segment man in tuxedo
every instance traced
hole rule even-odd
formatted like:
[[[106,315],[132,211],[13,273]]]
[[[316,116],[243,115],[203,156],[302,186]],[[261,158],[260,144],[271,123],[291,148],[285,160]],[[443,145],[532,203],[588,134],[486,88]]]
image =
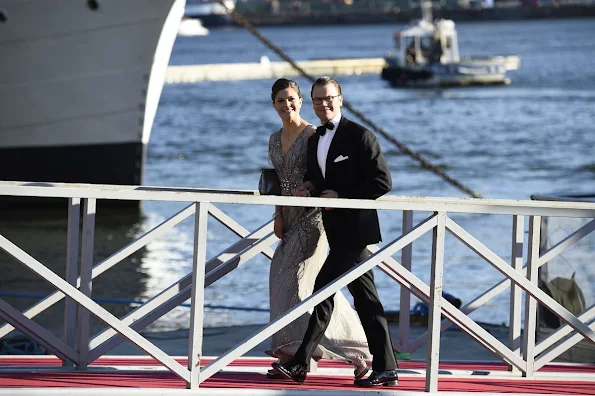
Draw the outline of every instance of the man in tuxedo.
[[[329,198],[375,199],[390,191],[392,187],[390,172],[375,135],[364,127],[342,116],[340,109],[343,103],[340,84],[332,77],[321,77],[313,85],[311,93],[314,110],[322,124],[308,142],[308,163],[303,186],[296,195]],[[330,252],[317,277],[313,292],[318,291],[357,265],[368,256],[367,245],[379,242],[381,238],[376,210],[335,209],[323,209],[322,217],[330,248]],[[375,286],[373,272],[369,271],[349,284],[348,288],[354,298],[354,304],[363,326],[373,358],[372,373],[367,379],[363,378],[367,370],[356,377],[354,384],[360,386],[398,385],[397,364],[394,356],[386,318]],[[308,364],[328,325],[333,311],[334,297],[331,296],[315,307],[303,340],[292,361],[272,364],[275,370],[286,377],[301,383],[305,380]]]

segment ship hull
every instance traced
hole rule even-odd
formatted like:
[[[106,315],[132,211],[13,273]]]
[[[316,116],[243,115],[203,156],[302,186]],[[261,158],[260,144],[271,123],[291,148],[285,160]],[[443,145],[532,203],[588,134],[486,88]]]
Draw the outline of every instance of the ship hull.
[[[400,66],[395,58],[385,58],[387,66],[382,70],[381,77],[389,82],[394,87],[438,87],[484,85],[491,85],[510,84],[510,79],[506,76],[507,71],[518,69],[520,64],[519,56],[510,56],[474,57],[463,57],[460,62],[447,64],[433,63],[422,65],[415,65]]]
[[[171,52],[184,11],[185,0],[146,1],[142,0],[118,0],[84,1],[72,0],[18,1],[0,0],[4,21],[0,25],[0,52],[2,56],[0,79],[0,180],[43,182],[66,182],[137,185],[142,184],[145,155]]]
[[[53,182],[66,181],[80,183],[130,185],[139,185],[143,174],[142,163],[144,157],[145,147],[141,142],[129,142],[130,143],[38,147],[0,148],[0,180],[8,180],[38,182]]]
[[[506,77],[506,69],[494,68],[490,70],[483,70],[476,72],[460,72],[460,67],[456,66],[442,67],[442,65],[431,65],[428,67],[417,67],[413,68],[394,66],[389,66],[383,69],[381,77],[390,82],[391,85],[397,87],[440,87],[459,86],[482,85],[489,85],[510,84],[510,79]]]

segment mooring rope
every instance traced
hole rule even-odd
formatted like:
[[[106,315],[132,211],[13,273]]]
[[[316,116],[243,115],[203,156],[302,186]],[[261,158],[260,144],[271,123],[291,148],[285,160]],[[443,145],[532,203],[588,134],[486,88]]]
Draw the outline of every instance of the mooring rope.
[[[415,160],[420,163],[421,167],[433,172],[460,190],[474,198],[483,198],[479,193],[473,190],[448,174],[437,166],[432,164],[421,155],[387,132],[359,111],[354,108],[348,101],[344,100],[342,105],[356,116],[375,132],[379,134],[392,143],[403,153],[411,157]],[[234,10],[230,10],[226,5],[223,0],[215,0],[225,8],[230,16],[237,24],[243,27],[251,33],[266,46],[275,53],[282,59],[289,63],[296,71],[313,83],[316,79],[304,70],[291,58],[287,54],[259,32],[251,22]]]

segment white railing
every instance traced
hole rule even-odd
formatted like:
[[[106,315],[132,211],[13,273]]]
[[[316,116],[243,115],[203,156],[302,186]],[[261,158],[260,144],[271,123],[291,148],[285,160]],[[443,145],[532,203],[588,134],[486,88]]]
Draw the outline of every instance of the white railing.
[[[46,183],[0,182],[0,196],[69,198],[69,211],[66,273],[63,279],[0,234],[0,247],[31,270],[56,287],[57,291],[22,313],[0,298],[0,317],[8,323],[0,327],[0,338],[15,329],[35,340],[64,361],[64,365],[83,369],[126,339],[137,345],[186,382],[189,389],[196,388],[204,381],[370,269],[377,267],[401,285],[400,340],[395,345],[399,351],[413,351],[427,343],[426,391],[437,393],[440,332],[454,323],[479,343],[509,365],[512,372],[531,378],[536,371],[584,338],[595,344],[595,304],[576,317],[537,287],[537,271],[541,265],[572,246],[595,229],[595,203],[428,198],[384,197],[376,201],[360,200],[259,196],[254,191],[159,188],[139,186],[113,186]],[[363,262],[206,366],[201,369],[204,288],[258,254],[272,257],[271,245],[276,241],[270,221],[251,233],[215,207],[216,203],[395,210],[403,212],[402,234],[382,247],[370,246],[371,256]],[[90,298],[93,279],[190,216],[195,218],[193,267],[191,272],[121,319],[115,317]],[[186,202],[190,205],[95,266],[92,259],[96,201],[101,199],[120,200],[152,200]],[[442,297],[445,239],[447,231],[505,276],[504,280],[459,309]],[[191,298],[188,366],[184,367],[142,336],[138,332],[183,302]],[[506,262],[449,217],[450,213],[511,215],[511,262]],[[510,288],[510,343],[506,346],[466,315]],[[593,219],[547,251],[539,254],[541,216],[552,216]],[[429,231],[433,233],[431,273],[429,286],[411,272],[411,244]],[[206,231],[209,214],[243,239],[206,261]],[[66,297],[64,340],[60,339],[30,319]],[[428,332],[416,340],[409,340],[409,311],[410,293],[430,305]],[[537,303],[555,313],[565,324],[538,344],[535,339]],[[89,339],[89,311],[110,327]],[[526,267],[523,266],[525,216],[529,216]],[[521,298],[526,293],[523,340],[521,344]],[[418,224],[412,224],[415,211],[432,213]],[[79,231],[81,204],[83,207],[82,236]],[[401,264],[391,257],[401,250]],[[80,252],[81,263],[76,262]]]

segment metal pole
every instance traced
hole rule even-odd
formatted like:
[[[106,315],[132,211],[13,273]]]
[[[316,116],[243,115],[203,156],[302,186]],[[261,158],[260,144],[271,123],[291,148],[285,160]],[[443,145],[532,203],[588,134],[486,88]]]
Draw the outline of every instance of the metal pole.
[[[429,339],[429,343],[427,353],[427,362],[425,392],[438,392],[438,378],[439,358],[442,299],[443,266],[444,260],[445,230],[446,217],[444,213],[437,213],[437,224],[433,231],[432,259],[430,287],[429,321],[428,325]]]
[[[71,285],[76,287],[78,277],[79,261],[80,213],[80,198],[70,198],[68,210],[67,247],[66,271],[65,280]],[[65,299],[64,326],[64,340],[66,344],[74,350],[76,349],[76,304],[71,298],[67,297]],[[70,367],[74,364],[68,360],[63,360],[62,365],[66,367]]]
[[[402,286],[400,288],[400,304],[399,321],[400,343],[400,348],[399,352],[410,352],[409,340],[410,330],[410,308],[411,294],[410,290]],[[412,265],[412,243],[403,248],[401,255],[401,263],[406,270],[411,271]],[[410,210],[403,211],[402,228],[402,234],[405,234],[413,228],[413,212]]]
[[[81,258],[80,283],[80,291],[86,296],[91,298],[92,288],[92,271],[93,263],[94,235],[96,208],[96,200],[92,198],[84,199],[84,211]],[[90,320],[90,311],[79,305],[78,308],[78,351],[80,355],[79,362],[79,370],[86,370],[88,363]]]
[[[196,202],[193,263],[190,322],[188,352],[188,369],[190,372],[190,379],[187,384],[187,388],[191,389],[195,389],[199,387],[200,362],[202,355],[203,329],[204,315],[204,294],[207,236],[208,202]]]
[[[510,299],[509,334],[509,347],[516,355],[520,356],[521,320],[522,290],[516,283],[511,282]],[[520,273],[522,269],[523,265],[524,226],[524,216],[513,215],[512,234],[511,259],[511,267]],[[514,365],[509,365],[509,370],[513,373],[519,373],[519,371]]]
[[[527,364],[527,368],[524,374],[525,377],[533,378],[534,374],[536,320],[537,300],[527,293],[526,295],[525,308],[524,339],[523,358]],[[538,281],[538,267],[539,252],[541,216],[529,216],[529,245],[527,271],[527,278],[532,284],[537,285]]]

